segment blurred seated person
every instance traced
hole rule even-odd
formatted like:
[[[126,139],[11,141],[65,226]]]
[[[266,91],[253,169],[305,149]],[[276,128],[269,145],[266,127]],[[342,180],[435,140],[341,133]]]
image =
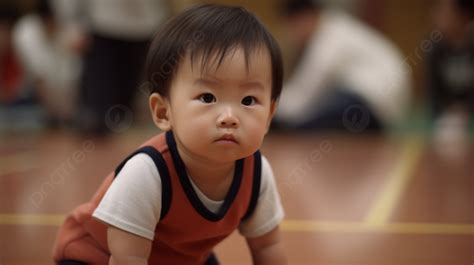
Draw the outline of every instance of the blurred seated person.
[[[36,8],[34,12],[21,18],[16,25],[14,33],[14,42],[22,63],[27,73],[28,82],[34,87],[38,100],[46,112],[48,125],[53,127],[71,124],[76,107],[77,83],[80,69],[79,64],[79,60],[67,46],[67,35],[65,29],[61,27],[60,23],[55,17],[53,6],[50,0],[38,0]]]
[[[442,39],[434,45],[428,56],[427,62],[428,74],[428,88],[431,111],[434,122],[434,138],[439,147],[440,151],[459,154],[463,153],[461,149],[465,148],[469,137],[469,119],[474,119],[474,0],[438,0],[433,10],[434,28],[442,33]]]
[[[12,29],[18,15],[15,8],[3,2],[0,6],[0,105],[6,105],[13,104],[21,98],[23,79],[22,70],[12,43]]]
[[[343,11],[332,10],[315,1],[307,0],[286,0],[284,4],[285,27],[287,31],[287,38],[300,53],[300,58],[282,93],[276,118],[276,127],[299,129],[332,130],[353,132],[372,131],[381,131],[398,123],[403,117],[409,100],[411,81],[410,71],[398,49],[382,35]]]

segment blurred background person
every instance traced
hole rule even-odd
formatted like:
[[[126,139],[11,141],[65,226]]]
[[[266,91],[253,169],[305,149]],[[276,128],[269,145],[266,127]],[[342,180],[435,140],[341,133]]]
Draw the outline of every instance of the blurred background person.
[[[433,46],[427,58],[427,67],[428,91],[430,107],[434,124],[434,139],[439,152],[448,155],[453,155],[456,159],[468,148],[469,134],[469,119],[474,118],[474,0],[438,0],[433,10],[434,27],[442,33],[443,38]]]
[[[360,132],[365,130],[378,131],[398,123],[404,116],[410,96],[411,84],[411,76],[397,47],[382,35],[343,11],[327,8],[317,1],[305,0],[283,0],[283,12],[288,41],[299,51],[299,60],[282,93],[276,118],[277,127],[297,129],[346,130],[353,132]]]
[[[83,70],[80,80],[79,103],[77,120],[79,129],[84,132],[101,135],[111,132],[106,123],[107,114],[112,108],[117,107],[127,112],[132,112],[133,108],[134,97],[139,87],[138,83],[147,49],[149,40],[160,24],[168,14],[167,1],[161,0],[96,0],[92,1],[76,0],[59,1],[63,15],[67,20],[71,32],[75,32],[71,42],[71,47],[83,57]]]
[[[26,78],[30,84],[34,87],[36,96],[39,102],[45,111],[46,117],[46,124],[50,127],[55,127],[63,125],[70,125],[76,108],[77,83],[80,67],[78,59],[67,46],[67,34],[65,29],[58,20],[55,15],[55,11],[50,0],[37,0],[34,11],[29,14],[22,17],[18,22],[14,30],[14,43],[26,73]]]
[[[23,79],[23,75],[20,63],[12,41],[12,33],[14,25],[18,17],[18,11],[13,4],[6,3],[0,3],[0,102],[3,104],[13,104],[20,96]]]
[[[15,47],[13,39],[14,26],[21,13],[21,11],[16,1],[1,1],[0,4],[0,132],[21,129],[28,129],[41,127],[42,114],[40,109],[36,104],[34,88],[25,80],[25,73],[24,68],[18,55],[18,49]]]

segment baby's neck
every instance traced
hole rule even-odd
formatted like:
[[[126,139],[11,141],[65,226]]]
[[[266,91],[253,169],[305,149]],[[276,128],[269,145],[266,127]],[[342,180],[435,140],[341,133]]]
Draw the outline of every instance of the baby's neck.
[[[178,145],[177,148],[180,156],[184,164],[185,164],[188,175],[200,190],[211,199],[221,199],[220,197],[226,193],[232,181],[235,164],[235,161],[225,163],[221,163],[202,158],[189,153]]]
[[[233,175],[234,168],[235,162],[227,164],[219,164],[199,163],[199,161],[185,161],[183,157],[183,162],[185,163],[187,171],[190,177],[192,177],[193,181],[197,182],[201,182],[218,183],[222,181],[228,177]]]

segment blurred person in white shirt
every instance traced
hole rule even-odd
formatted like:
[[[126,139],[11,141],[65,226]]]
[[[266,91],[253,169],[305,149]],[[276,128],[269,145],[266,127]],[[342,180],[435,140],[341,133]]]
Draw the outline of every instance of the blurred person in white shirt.
[[[286,0],[283,9],[288,40],[300,53],[300,59],[293,72],[287,81],[279,103],[279,107],[276,118],[277,126],[285,128],[300,129],[340,130],[358,133],[365,131],[380,131],[396,125],[403,119],[410,97],[411,81],[410,70],[396,46],[381,34],[345,12],[327,8],[317,1],[305,0]]]
[[[80,64],[78,58],[67,46],[68,35],[66,30],[56,18],[54,7],[49,0],[39,0],[33,13],[23,16],[17,23],[14,30],[14,43],[22,64],[26,71],[28,81],[35,89],[35,93],[41,105],[46,110],[48,126],[58,126],[70,124],[76,109],[77,91],[77,85],[80,68]]]

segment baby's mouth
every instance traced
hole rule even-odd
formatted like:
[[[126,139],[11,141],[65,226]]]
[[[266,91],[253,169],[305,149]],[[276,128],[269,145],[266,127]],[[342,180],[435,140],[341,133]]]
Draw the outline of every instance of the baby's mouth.
[[[220,137],[215,141],[219,142],[221,141],[224,142],[229,142],[238,143],[238,142],[232,134],[224,134],[224,135]]]

